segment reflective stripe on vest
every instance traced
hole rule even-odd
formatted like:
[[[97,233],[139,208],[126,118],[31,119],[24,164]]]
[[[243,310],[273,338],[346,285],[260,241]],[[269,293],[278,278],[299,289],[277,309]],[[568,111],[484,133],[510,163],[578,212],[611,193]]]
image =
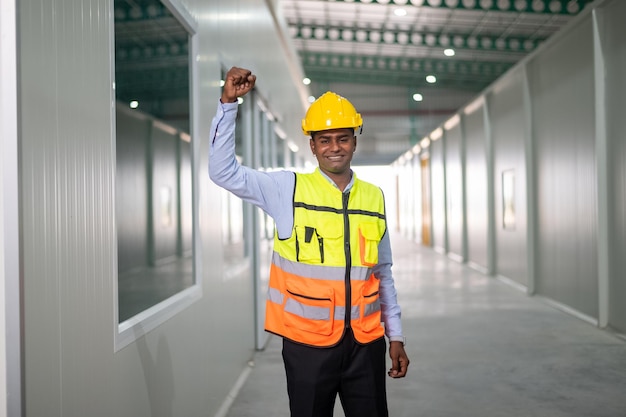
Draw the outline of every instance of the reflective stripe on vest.
[[[321,266],[316,265],[308,267],[307,264],[300,263],[283,258],[275,251],[272,257],[272,263],[276,265],[284,271],[290,273],[313,279],[321,278],[327,280],[331,280],[344,281],[346,272],[345,267]],[[368,279],[372,273],[372,269],[368,267],[351,266],[350,273],[350,279],[363,281]]]
[[[285,305],[285,311],[299,315],[304,318],[315,319],[330,319],[330,309],[324,309],[317,307],[313,307],[313,309],[324,310],[318,313],[314,310],[308,310],[310,307],[298,302],[293,299],[289,299]],[[268,301],[281,305],[283,304],[285,298],[279,290],[273,288],[269,288],[268,293]],[[376,313],[380,311],[380,301],[377,297],[374,302],[365,305],[365,309],[364,316],[368,316]],[[334,320],[342,320],[345,315],[345,307],[341,306],[336,306],[335,309]],[[351,319],[357,319],[360,317],[360,308],[354,305],[351,309]]]
[[[369,343],[382,337],[384,333],[380,320],[381,305],[378,295],[379,282],[371,270],[378,263],[378,245],[386,229],[383,197],[379,188],[356,179],[349,194],[345,195],[330,183],[318,170],[311,174],[296,174],[296,187],[294,191],[294,228],[290,237],[282,240],[275,235],[269,286],[266,308],[266,330],[298,342],[314,346],[332,346],[341,339],[346,327],[351,327],[355,338],[362,343]],[[346,300],[349,307],[346,312]]]

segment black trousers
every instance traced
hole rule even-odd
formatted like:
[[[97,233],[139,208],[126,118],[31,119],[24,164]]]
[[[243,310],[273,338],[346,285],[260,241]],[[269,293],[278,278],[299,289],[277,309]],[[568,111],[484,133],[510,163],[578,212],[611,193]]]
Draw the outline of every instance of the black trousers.
[[[286,373],[291,417],[332,417],[335,400],[338,394],[346,417],[388,417],[386,394],[386,344],[384,338],[367,345],[358,344],[354,339],[352,332],[348,331],[338,345],[330,348],[318,348],[306,346],[283,339],[283,357]]]

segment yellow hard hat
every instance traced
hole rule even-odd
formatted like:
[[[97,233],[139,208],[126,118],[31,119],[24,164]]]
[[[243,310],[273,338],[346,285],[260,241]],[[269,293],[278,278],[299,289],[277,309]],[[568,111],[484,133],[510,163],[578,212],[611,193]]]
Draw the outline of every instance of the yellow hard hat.
[[[347,99],[331,91],[325,93],[312,103],[306,113],[305,117],[302,121],[302,130],[305,136],[309,136],[314,132],[331,129],[346,128],[359,129],[363,124],[361,116]]]

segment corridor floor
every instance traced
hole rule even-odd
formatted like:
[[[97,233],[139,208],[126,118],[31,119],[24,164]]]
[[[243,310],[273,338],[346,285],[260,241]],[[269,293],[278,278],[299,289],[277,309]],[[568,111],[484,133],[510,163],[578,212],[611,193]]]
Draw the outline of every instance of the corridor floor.
[[[406,349],[411,361],[407,377],[400,380],[387,379],[390,417],[626,417],[626,341],[589,323],[557,309],[539,297],[529,297],[523,292],[497,279],[487,276],[432,250],[396,236],[391,239],[395,259],[393,269],[403,315],[403,326],[407,341]],[[265,350],[255,354],[254,366],[227,413],[226,417],[289,417],[280,339],[272,335]],[[335,417],[345,416],[337,399]]]

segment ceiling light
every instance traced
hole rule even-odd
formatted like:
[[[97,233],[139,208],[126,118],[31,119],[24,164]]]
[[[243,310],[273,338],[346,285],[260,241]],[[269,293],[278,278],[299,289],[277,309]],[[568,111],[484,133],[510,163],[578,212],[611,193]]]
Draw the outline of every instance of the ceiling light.
[[[298,145],[294,142],[290,140],[287,143],[288,146],[291,151],[295,153],[299,151],[299,149]]]
[[[430,75],[426,76],[426,82],[433,84],[431,83],[436,83],[437,80],[435,76],[434,75]]]
[[[454,49],[448,48],[444,50],[444,55],[450,57],[455,55],[455,53]]]
[[[136,100],[132,100],[129,104],[130,108],[136,109],[137,107],[138,109],[139,104],[140,103]]]
[[[308,98],[308,102],[311,103],[312,103],[317,99],[313,96],[309,96]]]
[[[421,94],[417,93],[414,93],[412,97],[414,101],[419,102],[421,102],[423,100],[423,96]]]
[[[242,104],[244,101],[242,97],[238,97],[237,100],[238,104]]]
[[[311,82],[310,78],[306,77],[302,80],[302,81],[304,85],[310,85],[311,83]]]
[[[406,9],[402,8],[397,8],[394,10],[394,14],[397,16],[402,17],[407,15],[407,13]]]

